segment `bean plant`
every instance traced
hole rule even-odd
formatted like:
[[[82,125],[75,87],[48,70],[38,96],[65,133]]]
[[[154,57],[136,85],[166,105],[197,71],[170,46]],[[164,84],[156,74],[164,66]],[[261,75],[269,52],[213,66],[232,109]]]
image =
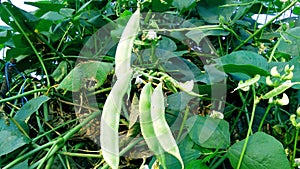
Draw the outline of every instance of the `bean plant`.
[[[300,125],[300,106],[299,21],[300,9],[298,0],[253,0],[221,0],[217,1],[201,0],[136,0],[125,1],[119,0],[57,0],[49,1],[25,2],[37,8],[31,13],[14,5],[14,1],[0,2],[0,18],[6,25],[0,27],[1,70],[0,107],[0,168],[161,168],[165,169],[224,168],[259,168],[274,169],[296,168],[300,166],[298,142]]]

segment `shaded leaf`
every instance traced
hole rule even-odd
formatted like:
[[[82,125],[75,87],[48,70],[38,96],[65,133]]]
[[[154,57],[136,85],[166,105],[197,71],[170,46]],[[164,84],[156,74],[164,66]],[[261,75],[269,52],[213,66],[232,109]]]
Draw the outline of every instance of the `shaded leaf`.
[[[241,166],[241,169],[265,168],[265,169],[269,168],[280,169],[290,169],[290,165],[285,153],[284,149],[281,143],[273,137],[265,133],[261,132],[258,132],[253,135],[249,137],[249,143],[248,141],[246,152],[245,152]],[[241,140],[243,141],[238,142],[231,146],[228,152],[228,157],[232,166],[235,167],[237,166],[245,140]]]
[[[42,104],[50,99],[49,97],[45,96],[41,96],[30,100],[23,106],[21,108],[14,117],[15,120],[20,121],[24,121],[29,117],[35,112],[37,111]]]
[[[290,29],[285,32],[287,33],[283,33],[284,38],[285,40],[282,39],[279,44],[277,49],[279,50],[277,51],[288,54],[292,56],[299,56],[300,54],[300,47],[299,49],[300,43],[300,27],[296,27],[291,29]]]
[[[7,154],[15,150],[28,143],[29,143],[30,140],[23,135],[19,130],[17,126],[9,119],[8,118],[9,125],[7,125],[5,120],[3,119],[5,118],[0,118],[0,136],[1,134],[0,141],[0,156]]]
[[[43,19],[53,21],[59,21],[64,19],[65,17],[61,15],[57,12],[50,11],[46,13],[42,16],[41,15],[41,19]]]
[[[59,85],[58,88],[60,89],[64,89],[66,90],[75,92],[82,88],[94,89],[100,87],[105,81],[109,72],[110,72],[112,68],[112,64],[110,63],[101,62],[97,61],[89,61],[87,62],[83,62],[78,64],[63,80]],[[94,85],[90,86],[89,87],[90,83],[95,83]]]
[[[210,148],[225,148],[229,146],[230,142],[230,138],[229,125],[227,121],[219,119],[215,119],[208,117],[198,116],[194,116],[190,118],[189,118],[186,123],[188,127],[189,135],[195,143],[201,146],[201,147]]]
[[[173,0],[173,1],[172,5],[179,9],[179,10],[183,12],[190,9],[194,4],[195,6],[196,0],[184,0],[186,1],[180,0]]]
[[[67,73],[67,68],[68,64],[67,66],[67,61],[61,61],[58,66],[51,75],[53,79],[57,82],[61,80]]]

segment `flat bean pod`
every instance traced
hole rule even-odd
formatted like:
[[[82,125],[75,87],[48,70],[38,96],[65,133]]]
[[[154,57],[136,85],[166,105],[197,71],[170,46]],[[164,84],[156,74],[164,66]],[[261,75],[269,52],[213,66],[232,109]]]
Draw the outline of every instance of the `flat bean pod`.
[[[134,43],[134,41],[138,33],[139,29],[140,9],[138,8],[129,20],[122,34],[116,50],[115,61],[115,71],[117,79],[122,78],[123,74],[130,70],[131,56],[131,55]]]
[[[162,89],[162,83],[160,83],[154,90],[154,91],[151,97],[151,116],[153,123],[155,135],[158,140],[160,145],[163,149],[166,152],[172,155],[177,158],[181,165],[181,168],[185,168],[184,167],[183,161],[180,154],[179,149],[170,129],[165,118],[165,112],[164,97]]]
[[[132,76],[132,71],[130,71],[125,74],[123,78],[117,80],[108,96],[104,105],[104,106],[101,118],[101,124],[100,128],[101,132],[100,138],[102,153],[104,159],[113,169],[117,169],[119,164],[119,137],[118,133],[120,116],[121,109],[123,98],[130,84]]]
[[[291,81],[287,81],[283,83],[279,86],[270,91],[264,95],[263,94],[262,99],[269,99],[282,93],[294,85],[298,83],[292,83]]]

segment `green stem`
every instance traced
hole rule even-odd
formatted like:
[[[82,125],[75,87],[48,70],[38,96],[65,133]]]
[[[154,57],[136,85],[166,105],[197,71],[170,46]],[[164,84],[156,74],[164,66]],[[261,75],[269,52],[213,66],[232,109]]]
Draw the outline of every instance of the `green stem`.
[[[296,128],[296,132],[294,142],[294,146],[292,160],[291,159],[292,163],[292,167],[293,165],[294,167],[296,154],[297,148],[297,144],[298,140],[299,130],[300,129]]]
[[[251,118],[248,129],[246,139],[245,137],[245,142],[242,149],[241,155],[239,159],[238,164],[236,168],[236,169],[240,169],[244,155],[246,151],[247,146],[249,139],[250,134],[252,131],[252,127],[254,119],[255,111],[257,105],[257,101],[255,87],[254,85],[251,86],[252,88],[253,95],[254,99],[253,97],[253,102],[252,111]]]
[[[15,22],[15,23],[20,30],[21,32],[24,36],[33,50],[37,57],[40,62],[41,65],[45,73],[48,87],[50,87],[50,81],[48,73],[45,66],[42,58],[39,54],[37,50],[25,32],[17,20],[14,16],[10,11],[10,10],[7,9],[5,5],[2,5],[2,6],[8,13],[13,19]]]
[[[239,49],[243,46],[255,36],[260,32],[266,28],[266,27],[272,23],[284,13],[292,7],[299,1],[295,0],[292,2],[285,8],[280,12],[273,18],[270,20],[259,29],[256,31],[250,36],[236,47],[233,51],[237,51]]]
[[[25,96],[39,92],[43,92],[49,90],[46,88],[43,88],[39,89],[33,90],[26,92],[25,92],[21,94],[6,98],[0,100],[0,103],[4,103],[8,101],[14,100]]]
[[[279,38],[279,39],[274,46],[270,55],[270,58],[269,56],[268,62],[271,62],[273,57],[274,57],[275,52],[280,43],[282,39],[283,38]]]
[[[41,150],[45,149],[45,148],[50,146],[55,142],[49,142],[43,145],[38,147],[31,151],[26,154],[25,154],[22,156],[17,158],[8,164],[4,167],[1,169],[8,169],[20,162],[24,161],[26,159],[32,155],[36,153]]]
[[[261,121],[259,126],[258,131],[261,131],[263,124],[272,106],[272,104],[269,104],[265,113]]]
[[[189,112],[189,106],[187,106],[185,112],[184,111],[184,115],[179,131],[176,139],[176,143],[177,141],[178,143],[180,138],[185,125]]]

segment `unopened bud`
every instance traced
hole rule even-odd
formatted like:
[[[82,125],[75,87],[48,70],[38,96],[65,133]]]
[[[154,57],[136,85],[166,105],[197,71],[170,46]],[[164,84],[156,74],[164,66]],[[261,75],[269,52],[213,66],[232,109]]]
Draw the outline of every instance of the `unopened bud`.
[[[274,86],[274,83],[272,81],[270,76],[267,76],[266,79],[266,84],[269,86]]]

